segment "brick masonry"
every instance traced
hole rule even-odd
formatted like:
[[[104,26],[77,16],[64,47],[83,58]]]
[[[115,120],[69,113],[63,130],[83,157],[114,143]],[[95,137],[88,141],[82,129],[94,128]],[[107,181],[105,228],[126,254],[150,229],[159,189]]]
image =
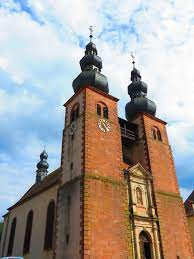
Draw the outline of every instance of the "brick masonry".
[[[131,232],[129,223],[127,195],[127,187],[125,183],[122,168],[122,161],[120,129],[118,121],[117,106],[117,102],[108,96],[104,96],[90,88],[86,88],[85,99],[85,120],[84,153],[85,157],[84,162],[84,184],[83,207],[83,258],[124,258],[132,258]],[[98,127],[98,122],[99,118],[96,113],[96,106],[99,101],[103,103],[109,108],[109,115],[110,131],[106,133],[102,132]]]
[[[173,158],[170,145],[169,144],[165,125],[166,123],[152,116],[144,114],[140,114],[139,126],[144,130],[144,155],[145,163],[153,176],[153,181],[155,196],[156,206],[159,219],[161,237],[163,254],[164,258],[171,259],[177,258],[177,257],[186,259],[193,258],[191,241],[188,229],[187,222],[182,200],[180,196],[176,175]],[[162,142],[155,140],[152,136],[152,127],[156,126],[160,130],[162,138]]]
[[[65,105],[66,109],[65,127],[63,135],[61,166],[62,167],[63,175],[59,192],[56,242],[55,251],[57,259],[69,258],[73,259],[82,258],[92,259],[107,258],[116,259],[120,258],[124,259],[133,258],[132,249],[131,233],[128,208],[127,193],[127,186],[125,182],[122,167],[122,155],[120,129],[118,121],[117,106],[117,99],[98,91],[91,87],[86,87],[73,96]],[[106,133],[102,132],[98,126],[98,120],[100,119],[96,113],[96,106],[99,101],[103,103],[109,108],[109,115],[110,131]],[[72,108],[76,103],[79,103],[80,109],[79,116],[76,122],[77,126],[73,142],[69,136],[68,131],[70,125],[70,116]],[[70,225],[70,237],[69,244],[66,244],[65,237],[65,223],[66,211],[65,204],[68,195],[72,197],[70,212],[71,216]],[[70,165],[73,161],[74,170],[70,173]]]
[[[121,258],[125,259],[134,258],[131,239],[132,233],[127,196],[127,187],[124,180],[120,128],[117,111],[117,99],[111,96],[98,91],[89,86],[81,90],[70,99],[66,104],[66,116],[62,147],[62,165],[63,175],[59,192],[55,251],[57,259],[67,258],[69,255],[72,259],[82,258],[92,259],[107,258],[116,259]],[[178,255],[182,259],[192,259],[192,249],[184,210],[178,187],[172,154],[168,139],[164,122],[154,117],[144,114],[139,114],[133,121],[139,125],[139,138],[133,150],[131,150],[135,162],[140,162],[144,168],[150,171],[153,176],[153,184],[155,196],[155,203],[159,219],[160,233],[163,255],[164,259],[176,259]],[[108,107],[109,115],[110,131],[106,133],[102,132],[98,126],[99,117],[96,112],[96,106],[99,101]],[[69,137],[70,117],[72,107],[77,103],[78,101],[80,108],[80,112],[77,122],[77,129],[73,140]],[[64,227],[65,223],[65,202],[70,194],[72,200],[70,212],[71,217],[70,224],[70,239],[69,244],[66,244]],[[162,136],[162,142],[157,141],[152,138],[151,131],[153,126],[158,127]],[[70,166],[73,161],[74,166],[74,170],[70,171]]]

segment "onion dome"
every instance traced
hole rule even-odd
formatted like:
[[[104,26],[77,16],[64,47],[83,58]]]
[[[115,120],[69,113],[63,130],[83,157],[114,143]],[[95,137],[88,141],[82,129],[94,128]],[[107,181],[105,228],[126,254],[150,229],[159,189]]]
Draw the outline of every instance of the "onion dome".
[[[150,100],[146,97],[147,93],[147,84],[142,81],[141,82],[141,78],[140,71],[136,69],[134,65],[135,63],[133,60],[133,69],[131,72],[131,79],[132,83],[128,86],[128,93],[130,96],[131,100],[130,102],[126,104],[125,110],[126,118],[130,121],[134,116],[136,114],[140,112],[143,112],[148,113],[154,116],[155,116],[156,110],[156,104],[152,101]]]
[[[40,155],[40,160],[37,164],[37,169],[36,173],[37,171],[36,178],[36,183],[42,182],[40,181],[46,176],[48,172],[47,170],[49,167],[49,165],[47,161],[48,155],[44,149],[43,151]]]
[[[94,87],[106,93],[108,93],[109,92],[108,83],[106,76],[101,73],[102,66],[102,62],[101,58],[97,55],[97,50],[96,46],[92,41],[92,32],[90,35],[90,41],[86,46],[85,55],[80,61],[80,66],[82,71],[74,80],[72,85],[75,93],[85,86],[89,85]]]
[[[48,155],[44,149],[43,151],[40,155],[40,159],[43,160],[47,160],[48,156]]]
[[[95,53],[93,54],[97,55],[97,51],[96,46],[93,42],[89,42],[86,46],[86,49],[85,54],[88,55],[86,54],[90,54]]]

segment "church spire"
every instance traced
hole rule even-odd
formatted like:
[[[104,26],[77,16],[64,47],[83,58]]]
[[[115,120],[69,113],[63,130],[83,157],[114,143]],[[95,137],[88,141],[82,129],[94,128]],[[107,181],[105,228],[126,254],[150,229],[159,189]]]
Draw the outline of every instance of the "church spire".
[[[46,176],[48,172],[47,170],[49,167],[49,165],[47,161],[48,155],[44,148],[43,152],[40,155],[40,160],[37,164],[37,169],[36,173],[37,171],[36,178],[36,183],[42,182],[40,181]]]
[[[143,112],[148,113],[154,116],[155,116],[156,110],[156,104],[152,101],[147,98],[147,84],[142,81],[141,82],[141,77],[140,72],[135,66],[135,60],[133,54],[134,53],[131,53],[133,68],[131,72],[131,79],[132,83],[128,86],[128,93],[131,99],[132,100],[128,103],[127,103],[125,108],[126,118],[129,120],[131,120],[135,114],[139,112]]]
[[[102,61],[100,57],[98,55],[96,46],[93,42],[93,26],[89,27],[90,32],[89,39],[90,37],[90,41],[86,46],[85,53],[84,57],[80,60],[80,66],[82,71],[78,76],[73,82],[73,87],[75,93],[85,86],[89,85],[94,87],[102,91],[107,93],[109,92],[108,83],[106,76],[101,73],[102,65]]]

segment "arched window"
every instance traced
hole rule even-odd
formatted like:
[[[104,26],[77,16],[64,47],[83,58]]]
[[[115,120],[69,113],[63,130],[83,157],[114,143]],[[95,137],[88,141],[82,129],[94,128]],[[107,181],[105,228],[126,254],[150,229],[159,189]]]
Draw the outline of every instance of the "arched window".
[[[16,218],[14,218],[11,225],[10,235],[9,239],[8,250],[7,254],[8,256],[12,255],[12,253],[14,242],[15,235],[16,225]]]
[[[53,239],[54,227],[55,211],[55,202],[53,201],[51,201],[48,206],[47,212],[46,225],[45,232],[44,249],[45,249],[49,250],[53,248]]]
[[[76,121],[79,115],[79,105],[77,102],[73,107],[71,111],[71,122]]]
[[[153,138],[158,140],[161,141],[162,141],[162,139],[160,131],[157,127],[153,127],[152,130],[152,136]]]
[[[136,189],[136,194],[137,204],[143,205],[143,200],[142,191],[138,186]]]
[[[28,253],[30,249],[31,235],[32,231],[33,217],[33,212],[32,210],[28,213],[26,225],[25,235],[23,249],[23,254],[24,254]]]
[[[98,103],[96,107],[97,115],[106,119],[108,119],[109,115],[108,117],[108,109],[106,105],[104,103],[100,102],[101,103]]]
[[[139,236],[140,249],[141,257],[142,258],[149,258],[149,259],[153,258],[152,255],[152,244],[150,236],[146,233],[148,232],[142,231]]]
[[[141,231],[140,235],[139,236],[140,242],[146,242],[144,243],[148,242],[146,243],[150,242],[150,239],[148,235],[145,231]]]

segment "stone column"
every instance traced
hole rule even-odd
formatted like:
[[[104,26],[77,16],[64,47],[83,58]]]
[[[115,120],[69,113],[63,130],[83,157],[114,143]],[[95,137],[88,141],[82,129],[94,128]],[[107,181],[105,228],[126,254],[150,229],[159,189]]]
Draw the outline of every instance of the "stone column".
[[[151,188],[150,179],[147,180],[148,189],[148,193],[150,204],[149,205],[153,208],[154,207],[153,203],[152,194]]]
[[[141,259],[140,247],[139,242],[139,237],[137,229],[137,226],[135,226],[134,233],[135,231],[135,235],[134,239],[135,237],[136,251],[137,259]]]
[[[156,226],[153,227],[154,241],[155,246],[154,244],[155,247],[153,248],[155,248],[156,258],[159,259],[161,258],[160,253],[160,249],[158,237],[158,230]]]

